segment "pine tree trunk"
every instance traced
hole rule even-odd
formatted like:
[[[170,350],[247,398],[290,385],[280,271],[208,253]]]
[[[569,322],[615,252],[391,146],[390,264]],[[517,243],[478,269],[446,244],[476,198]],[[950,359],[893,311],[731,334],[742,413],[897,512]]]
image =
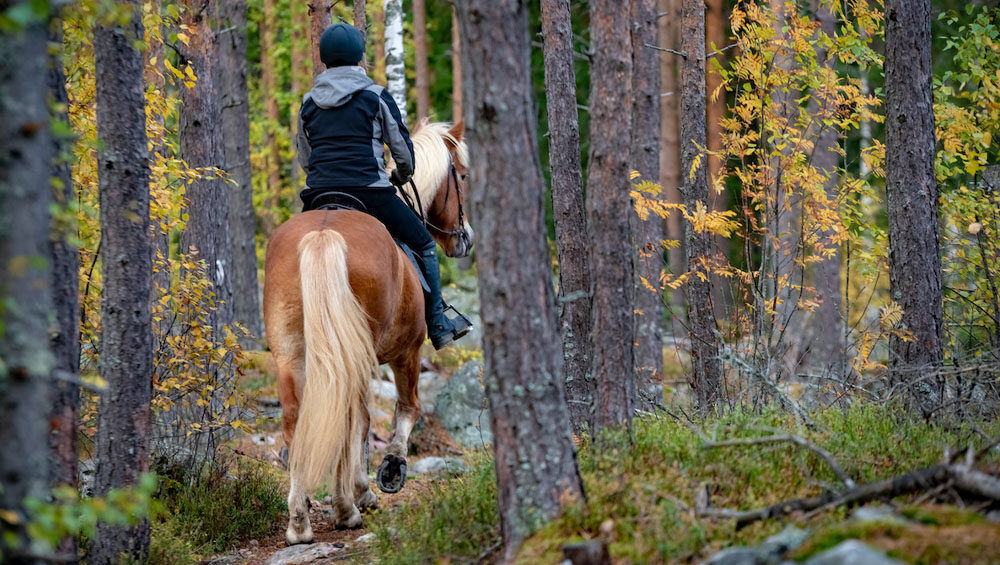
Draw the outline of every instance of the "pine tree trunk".
[[[604,427],[628,422],[633,414],[635,398],[635,379],[633,375],[634,298],[633,261],[634,250],[629,237],[632,208],[627,195],[632,187],[629,175],[632,114],[628,109],[632,106],[632,57],[630,6],[611,0],[592,0],[590,6],[591,43],[590,142],[586,203],[591,247],[591,274],[593,294],[591,341],[591,374],[595,382],[593,426],[595,433]]]
[[[460,121],[462,117],[462,85],[461,48],[460,29],[457,16],[454,7],[452,9],[452,118],[452,122],[456,123]]]
[[[386,72],[385,29],[385,22],[383,4],[377,1],[374,18],[373,41],[375,45],[375,70],[374,81],[380,84],[385,84]]]
[[[713,63],[713,59],[725,64],[726,56],[723,52],[712,57],[706,55],[707,137],[707,146],[711,152],[719,152],[722,147],[722,130],[721,121],[726,115],[726,94],[724,90],[719,90],[722,80]],[[723,0],[706,0],[706,53],[710,53],[725,46],[726,17]],[[725,317],[727,308],[727,286],[724,279],[718,276],[712,276],[712,290],[713,306],[717,317]],[[722,171],[723,160],[719,157],[710,154],[707,158],[708,170],[708,181],[710,186]],[[713,189],[709,189],[710,210],[725,211],[728,205],[726,192],[718,193]],[[717,249],[728,252],[730,240],[721,236],[713,236],[713,243]],[[719,95],[713,100],[717,90]]]
[[[892,298],[903,308],[902,324],[912,335],[912,341],[893,336],[890,341],[890,359],[893,378],[897,383],[915,380],[942,363],[942,279],[938,229],[938,192],[934,172],[935,138],[931,76],[931,25],[930,0],[886,0],[886,56],[885,60],[886,128],[886,183],[890,254],[890,286]],[[910,392],[911,405],[927,415],[941,401],[941,384],[935,380],[924,379],[912,385]]]
[[[27,541],[24,499],[29,496],[45,499],[49,475],[46,445],[48,440],[47,417],[51,408],[49,380],[55,363],[49,348],[49,318],[52,313],[51,274],[48,269],[50,224],[52,141],[49,136],[49,111],[47,93],[47,24],[39,21],[16,32],[0,32],[0,201],[0,299],[4,305],[0,310],[0,418],[0,443],[3,447],[0,466],[3,487],[0,491],[0,508],[17,513],[18,521],[0,520],[0,553],[13,564],[43,562],[16,555],[14,545]],[[4,7],[8,10],[28,8],[28,0],[15,0]]]
[[[414,44],[417,102],[417,119],[429,118],[430,108],[428,57],[425,0],[412,0],[414,35]]]
[[[353,5],[353,11],[354,27],[360,31],[367,44],[367,28],[366,0],[354,0]]]
[[[681,169],[684,181],[682,189],[683,203],[688,210],[696,210],[699,202],[708,209],[708,187],[704,159],[693,175],[688,174],[700,153],[699,147],[706,147],[706,98],[704,0],[682,0],[682,49],[686,54],[681,64]],[[704,262],[711,252],[710,235],[694,231],[690,222],[684,222],[687,265],[692,274],[686,285],[686,293],[692,370],[691,383],[695,391],[698,408],[703,414],[716,409],[720,401],[721,389],[721,378],[710,283],[697,276],[696,272],[708,273]]]
[[[841,257],[838,243],[831,243],[835,250],[833,255],[816,264],[813,270],[814,284],[821,301],[811,319],[811,365],[823,373],[832,373],[837,376],[844,376],[845,351],[841,285]],[[813,166],[830,175],[825,187],[829,200],[837,200],[839,156],[836,151],[839,143],[838,131],[829,125],[821,133],[816,142],[813,158]],[[819,0],[813,0],[814,11],[824,33],[833,38],[836,31],[837,17]],[[828,59],[827,51],[821,49],[818,53],[819,60],[832,67],[834,62]]]
[[[680,57],[660,55],[661,92],[660,99],[661,122],[660,183],[668,202],[679,203],[681,199],[679,187],[681,183],[680,164],[680,132],[679,127],[680,95],[677,75]],[[680,0],[659,0],[659,11],[668,15],[658,18],[660,29],[660,43],[675,50],[680,50]],[[678,274],[686,270],[686,260],[683,247],[683,235],[682,218],[676,213],[672,213],[664,221],[666,238],[682,244],[668,250],[668,263],[671,273]],[[678,314],[684,311],[684,291],[671,291],[671,336],[679,338],[685,331]]]
[[[314,77],[323,72],[326,68],[321,59],[319,53],[319,41],[322,34],[332,23],[332,0],[308,0],[310,23],[310,37],[312,49],[312,68]]]
[[[582,495],[560,369],[551,275],[544,223],[544,182],[539,169],[528,32],[528,6],[521,0],[468,0],[456,4],[462,29],[464,81],[465,119],[470,154],[477,155],[471,166],[471,218],[479,235],[478,269],[484,328],[485,381],[493,429],[501,527],[507,560],[514,556],[521,542],[546,519],[558,515],[567,502]],[[505,187],[501,190],[485,190],[489,187]]]
[[[594,387],[588,376],[590,370],[591,290],[589,240],[584,205],[575,73],[573,57],[573,37],[569,0],[541,0],[541,14],[544,49],[546,104],[549,126],[549,156],[557,253],[559,265],[559,325],[562,344],[563,374],[570,417],[574,430],[580,431],[591,421]]]
[[[247,78],[247,21],[245,0],[223,0],[220,4],[220,29],[227,30],[219,35],[220,62],[218,79],[221,93],[221,123],[224,142],[224,168],[236,185],[230,189],[229,223],[232,245],[232,260],[233,318],[253,334],[242,341],[242,345],[247,349],[257,347],[262,334],[255,236],[256,216],[253,205],[253,194],[249,139],[249,108]]]
[[[662,341],[662,323],[663,305],[661,292],[650,292],[640,278],[657,287],[664,264],[660,242],[663,238],[663,223],[654,216],[643,222],[632,211],[632,237],[637,255],[635,266],[634,295],[634,372],[636,379],[636,406],[646,411],[662,403],[663,346]],[[657,0],[632,0],[633,98],[631,168],[640,174],[639,180],[658,181],[660,153],[660,84],[658,52],[643,45],[659,45],[657,18]]]
[[[270,196],[268,220],[264,223],[268,234],[277,227],[282,186],[281,181],[281,158],[277,135],[277,131],[280,127],[280,117],[277,96],[267,96],[266,107],[267,154],[265,159],[267,176],[267,191]],[[275,0],[263,0],[263,20],[259,26],[261,50],[261,81],[265,93],[278,93],[277,64],[275,53],[275,37],[277,33]]]
[[[78,482],[77,428],[79,399],[79,388],[72,379],[79,374],[80,354],[79,313],[79,267],[78,250],[69,238],[69,234],[55,228],[50,240],[52,296],[56,317],[56,324],[51,335],[51,346],[55,359],[49,441],[50,451],[50,482],[51,486],[68,485],[75,488]],[[72,179],[71,161],[64,156],[70,154],[72,141],[69,137],[60,138],[53,136],[53,156],[50,177],[59,180],[55,198],[57,204],[64,207],[72,203],[75,196]],[[64,71],[61,59],[55,52],[49,52],[48,81],[49,93],[55,103],[64,108],[68,106]],[[49,28],[49,42],[54,45],[62,46],[62,20],[55,20]],[[77,543],[74,537],[68,536],[59,543],[59,553],[73,556],[77,555]],[[53,118],[67,124],[69,120],[66,110],[62,108]]]
[[[385,28],[385,66],[387,89],[399,108],[403,122],[407,122],[406,88],[403,39],[403,19],[402,0],[384,0]]]
[[[101,395],[99,407],[95,496],[103,496],[111,489],[137,484],[140,474],[148,470],[151,428],[152,364],[151,308],[152,246],[149,215],[149,172],[143,75],[144,59],[131,38],[143,37],[140,1],[129,2],[134,10],[131,22],[123,27],[96,27],[94,37],[97,113],[99,198],[103,246],[102,265],[103,288],[102,301],[101,377],[106,381],[107,390]],[[136,562],[144,562],[149,552],[149,522],[144,520],[133,526],[99,526],[97,536],[90,545],[88,563],[117,563],[123,555]]]
[[[299,2],[290,3],[291,35],[291,61],[290,86],[292,93],[292,98],[290,104],[290,114],[291,141],[297,139],[299,123],[298,117],[301,106],[301,101],[311,82],[309,78],[311,71],[311,65],[307,68],[306,60],[309,56],[310,45],[306,37],[310,26],[306,4]],[[297,157],[292,159],[291,172],[291,183],[295,190],[299,190],[301,179],[305,179]]]
[[[152,226],[154,271],[153,276],[153,299],[158,301],[161,295],[170,295],[170,228],[164,229],[161,224],[169,225],[171,220],[169,216],[171,203],[167,201],[159,202],[156,193],[151,193],[151,218]],[[162,94],[164,90],[164,69],[163,60],[164,46],[162,40],[154,40],[149,45],[145,54],[144,83]],[[166,135],[162,134],[159,139],[151,138],[153,145],[151,159],[155,161],[158,155],[165,155],[167,149],[164,143]],[[158,333],[154,335],[154,350],[159,350],[160,345],[157,341],[159,337],[165,338],[168,331],[169,321],[163,318],[159,325]],[[162,132],[165,125],[164,116],[159,112],[155,112],[152,117],[156,129]],[[161,0],[149,0],[150,10],[156,14],[161,14],[162,6]],[[161,266],[157,265],[158,257],[162,257],[167,263]]]

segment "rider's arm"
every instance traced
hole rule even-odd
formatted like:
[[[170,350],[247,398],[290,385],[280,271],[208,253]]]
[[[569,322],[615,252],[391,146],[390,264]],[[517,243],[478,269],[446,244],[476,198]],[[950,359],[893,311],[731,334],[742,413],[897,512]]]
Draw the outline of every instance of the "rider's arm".
[[[307,135],[305,131],[304,122],[300,111],[298,118],[298,131],[296,137],[297,154],[299,163],[303,171],[307,171],[311,150]]]
[[[403,122],[397,106],[393,98],[389,95],[388,91],[383,89],[379,97],[383,137],[382,141],[388,146],[396,166],[398,178],[405,183],[410,179],[414,170],[414,158],[413,147],[407,127]]]

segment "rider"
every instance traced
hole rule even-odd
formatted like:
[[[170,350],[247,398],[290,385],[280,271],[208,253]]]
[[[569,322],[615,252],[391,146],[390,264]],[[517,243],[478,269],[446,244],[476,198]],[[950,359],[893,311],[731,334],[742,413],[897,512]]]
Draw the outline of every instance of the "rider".
[[[300,162],[307,175],[307,186],[300,194],[304,211],[319,209],[333,201],[343,201],[344,195],[363,204],[363,210],[383,223],[394,238],[414,250],[419,256],[423,274],[430,289],[425,296],[425,315],[429,336],[435,349],[440,349],[469,332],[472,326],[460,315],[453,321],[447,315],[440,288],[440,274],[435,242],[421,220],[396,194],[394,187],[409,182],[414,170],[413,146],[396,104],[385,88],[374,84],[360,64],[364,57],[365,45],[362,34],[350,24],[339,23],[326,29],[320,38],[320,56],[327,69],[316,77],[312,90],[304,97],[299,117],[298,152]],[[385,171],[384,144],[388,146],[396,166],[390,177]]]

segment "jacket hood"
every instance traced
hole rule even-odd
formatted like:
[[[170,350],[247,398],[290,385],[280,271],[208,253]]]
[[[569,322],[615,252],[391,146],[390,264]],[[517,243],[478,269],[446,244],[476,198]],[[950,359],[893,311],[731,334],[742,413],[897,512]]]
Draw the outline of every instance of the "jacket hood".
[[[310,98],[321,108],[326,109],[340,106],[348,102],[355,93],[370,86],[374,83],[366,74],[363,68],[358,66],[341,66],[327,69],[316,77],[313,88],[306,95],[304,100]]]

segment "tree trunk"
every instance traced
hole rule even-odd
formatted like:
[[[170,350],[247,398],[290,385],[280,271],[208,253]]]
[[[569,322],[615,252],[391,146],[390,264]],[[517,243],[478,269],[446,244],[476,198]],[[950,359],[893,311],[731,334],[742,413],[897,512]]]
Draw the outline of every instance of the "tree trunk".
[[[514,556],[520,543],[545,520],[560,513],[566,503],[582,495],[560,370],[550,266],[544,223],[544,186],[538,159],[528,31],[528,8],[524,0],[468,0],[456,4],[462,29],[465,115],[470,154],[477,155],[470,170],[473,185],[471,215],[479,235],[479,280],[484,328],[485,379],[493,429],[501,527],[507,560]],[[489,187],[505,187],[501,190],[485,190]]]
[[[704,5],[703,0],[682,0],[682,49],[687,55],[681,63],[681,169],[684,180],[682,190],[683,202],[688,211],[696,211],[699,202],[708,209],[708,188],[704,160],[691,176],[692,166],[701,153],[699,147],[706,147],[706,98]],[[706,261],[711,251],[710,234],[696,232],[690,222],[684,222],[687,263],[692,275],[686,284],[686,296],[688,307],[688,321],[692,368],[691,383],[695,391],[699,410],[704,413],[714,410],[720,402],[721,380],[715,322],[709,279],[704,280],[696,274],[702,273],[709,277]]]
[[[17,555],[14,546],[27,541],[24,499],[29,496],[45,499],[49,477],[46,444],[48,440],[47,416],[51,407],[49,379],[55,364],[49,348],[49,318],[52,313],[51,275],[48,269],[50,225],[49,219],[51,164],[53,145],[50,136],[47,90],[47,24],[39,21],[17,31],[0,33],[0,202],[0,299],[5,308],[0,308],[0,416],[0,444],[3,448],[0,466],[3,487],[0,491],[0,508],[17,513],[17,521],[0,520],[0,553],[13,564],[48,561]],[[4,7],[8,10],[30,8],[28,0],[15,0]]]
[[[290,104],[290,116],[291,140],[297,139],[299,123],[298,117],[301,106],[301,100],[311,84],[309,78],[311,71],[307,70],[306,60],[309,56],[310,46],[306,37],[310,26],[308,18],[307,5],[300,2],[292,2],[290,6],[291,60],[290,85],[292,96]],[[291,171],[291,184],[297,190],[303,177],[298,158],[292,158]]]
[[[223,167],[237,185],[230,189],[229,223],[232,245],[232,260],[233,318],[253,334],[242,341],[244,348],[257,348],[262,334],[255,236],[255,220],[249,140],[249,109],[247,79],[247,24],[245,0],[224,0],[220,6],[220,28],[227,31],[220,34],[219,41],[220,57],[221,123],[224,142],[224,156]]]
[[[811,319],[811,365],[824,373],[832,373],[838,376],[844,376],[845,352],[841,292],[841,258],[838,243],[834,254],[815,265],[813,270],[814,284],[821,301]],[[835,202],[837,198],[839,156],[836,151],[838,144],[838,131],[830,126],[823,130],[816,142],[813,158],[813,166],[829,175],[825,188],[829,199]],[[836,31],[837,17],[819,0],[813,0],[814,11],[824,33],[833,38]],[[826,49],[819,49],[818,58],[831,68],[835,62],[828,60]]]
[[[406,87],[403,39],[403,19],[402,0],[384,0],[385,28],[385,60],[387,89],[399,108],[403,122],[407,121]]]
[[[360,31],[366,43],[368,38],[367,28],[366,0],[354,0],[353,5],[353,13],[354,27]]]
[[[554,219],[559,267],[559,322],[562,345],[563,370],[568,406],[573,429],[579,432],[591,421],[594,387],[588,376],[590,370],[591,290],[589,240],[584,205],[575,73],[573,57],[573,36],[569,0],[541,0],[542,33],[544,40],[544,52],[546,103],[549,127],[549,155]]]
[[[415,69],[416,77],[417,111],[418,119],[429,117],[430,107],[428,56],[427,41],[425,0],[412,0],[414,35]]]
[[[52,297],[57,322],[51,335],[51,348],[55,359],[49,441],[51,455],[49,473],[51,486],[68,485],[75,488],[78,482],[77,426],[79,399],[79,388],[72,379],[79,374],[80,356],[79,309],[79,266],[78,251],[64,228],[55,227],[50,240]],[[53,155],[50,176],[58,181],[55,199],[59,206],[68,207],[75,197],[72,179],[71,161],[65,156],[71,154],[72,138],[53,136]],[[55,51],[50,51],[48,61],[48,88],[53,101],[62,108],[52,117],[68,125],[70,120],[65,109],[68,105],[64,71],[61,59]],[[49,28],[49,42],[54,45],[62,45],[62,20],[55,20]],[[60,553],[73,556],[77,555],[77,543],[74,537],[68,536],[58,545]]]
[[[152,256],[154,262],[153,285],[153,299],[158,301],[161,296],[170,294],[170,228],[164,228],[161,224],[169,226],[170,222],[171,201],[163,196],[169,196],[169,189],[150,193],[153,246]],[[154,90],[162,94],[164,90],[164,78],[162,25],[150,43],[145,54],[144,81],[147,87],[152,86]],[[162,112],[153,112],[151,118],[153,122],[152,127],[157,133],[147,132],[153,146],[151,158],[154,162],[161,156],[165,156],[167,151],[166,145],[165,120]],[[168,331],[169,321],[164,319],[160,321],[158,330],[154,337],[154,350],[159,350],[158,339],[165,339]],[[148,0],[153,14],[161,14],[162,5],[161,0]],[[162,257],[166,264],[157,265],[158,257]],[[147,123],[147,129],[152,124]]]
[[[452,115],[452,121],[456,123],[460,121],[462,116],[462,81],[461,50],[460,29],[457,16],[454,7],[452,9]]]
[[[886,48],[885,71],[886,115],[886,183],[890,254],[890,286],[892,298],[903,308],[902,324],[912,335],[912,341],[893,336],[890,341],[890,359],[894,381],[901,382],[916,379],[942,363],[942,279],[938,229],[938,193],[934,172],[935,138],[931,77],[931,25],[930,0],[888,0],[886,4]],[[926,415],[941,401],[941,384],[935,380],[922,380],[910,390],[910,401]]]
[[[633,368],[634,307],[633,302],[633,247],[629,238],[632,209],[627,195],[632,187],[629,179],[631,112],[622,110],[632,107],[632,52],[630,8],[612,0],[592,0],[591,7],[590,144],[586,208],[590,233],[593,298],[591,340],[591,374],[595,382],[595,395],[593,424],[595,433],[604,427],[628,422],[633,414],[635,395]]]
[[[104,497],[110,489],[136,485],[140,474],[148,469],[151,428],[150,410],[153,364],[150,303],[152,275],[149,203],[149,174],[143,77],[144,59],[133,43],[133,38],[143,37],[140,1],[134,0],[132,21],[123,27],[96,26],[94,37],[96,82],[97,131],[101,144],[98,153],[99,198],[103,247],[102,274],[103,279],[101,359],[100,372],[108,389],[101,395],[99,409],[95,495]],[[117,563],[123,555],[136,562],[144,562],[149,552],[149,522],[144,520],[133,526],[99,526],[97,536],[90,545],[88,563]]]
[[[377,83],[384,84],[386,76],[385,26],[384,10],[382,2],[376,1],[376,11],[374,15],[374,19],[373,40],[375,47],[375,72],[374,79]]]
[[[669,54],[660,56],[661,93],[660,98],[661,123],[660,181],[667,202],[679,203],[681,198],[679,187],[681,183],[679,126],[680,96],[677,74],[680,58]],[[659,0],[659,11],[668,15],[658,18],[661,44],[676,50],[680,50],[680,0]],[[686,271],[686,259],[684,255],[682,218],[676,213],[672,213],[664,221],[667,239],[677,241],[682,244],[668,250],[668,263],[671,273],[678,274]],[[681,291],[671,291],[671,335],[676,338],[686,332],[677,313],[683,312],[685,294]]]
[[[657,288],[664,263],[660,242],[663,238],[663,223],[655,215],[643,222],[631,211],[632,235],[636,255],[634,290],[634,374],[636,378],[636,406],[646,411],[662,403],[663,346],[662,341],[662,319],[663,311],[662,292],[650,292],[641,281],[640,276]],[[633,91],[633,114],[631,168],[639,173],[639,180],[659,181],[660,138],[660,85],[658,52],[643,45],[659,45],[657,21],[657,0],[632,0],[632,5]]]
[[[276,228],[279,221],[278,215],[281,198],[281,158],[277,135],[277,131],[280,127],[280,117],[277,96],[269,95],[266,102],[267,153],[265,158],[267,177],[267,191],[270,196],[268,210],[269,214],[265,223],[265,229],[268,234]],[[265,93],[278,93],[277,64],[275,53],[275,37],[277,33],[275,0],[263,0],[263,21],[259,24],[261,63],[261,82]],[[298,122],[297,115],[293,121]]]
[[[711,57],[706,56],[706,75],[707,119],[706,128],[708,149],[714,153],[722,150],[722,130],[721,121],[726,115],[726,92],[719,89],[723,81],[712,62],[713,58],[723,64],[727,58],[724,52]],[[706,0],[706,54],[725,47],[726,18],[723,0]],[[725,279],[718,276],[712,276],[712,296],[716,317],[725,317],[727,309],[727,285]],[[722,173],[723,162],[720,157],[710,154],[707,158],[708,170],[708,181],[711,188],[713,181]],[[719,193],[710,188],[708,196],[711,210],[723,211],[727,209],[728,205],[726,192]],[[721,236],[713,236],[714,245],[728,254],[729,246],[729,239]]]
[[[310,37],[312,48],[312,65],[314,77],[323,72],[326,68],[321,59],[319,53],[319,41],[322,34],[332,23],[332,0],[308,0],[310,23],[311,21]]]

